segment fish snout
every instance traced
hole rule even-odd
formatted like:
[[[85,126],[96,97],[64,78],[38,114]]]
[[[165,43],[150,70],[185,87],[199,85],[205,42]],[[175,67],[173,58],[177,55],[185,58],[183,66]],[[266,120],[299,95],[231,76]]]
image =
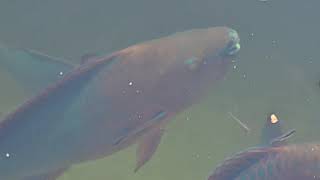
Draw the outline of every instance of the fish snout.
[[[236,54],[240,49],[240,39],[238,34],[236,30],[230,28],[228,31],[228,42],[226,46],[223,51],[223,55],[231,56]]]

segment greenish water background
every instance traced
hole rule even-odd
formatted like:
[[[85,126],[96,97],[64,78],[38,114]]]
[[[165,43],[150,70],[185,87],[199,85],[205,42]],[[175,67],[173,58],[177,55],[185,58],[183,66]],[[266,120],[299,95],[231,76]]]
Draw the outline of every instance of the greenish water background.
[[[319,122],[320,89],[318,83],[320,79],[319,42],[320,23],[318,23],[320,0],[270,0],[266,3],[253,0],[148,0],[125,1],[121,0],[40,0],[0,0],[0,42],[8,46],[29,48],[44,52],[50,55],[64,58],[76,62],[84,53],[99,52],[112,52],[143,41],[194,28],[225,25],[236,29],[240,35],[242,48],[235,64],[236,68],[231,67],[224,81],[217,84],[208,98],[199,104],[178,115],[169,126],[157,152],[151,161],[137,173],[133,173],[135,161],[135,146],[103,159],[74,166],[58,180],[102,180],[106,179],[121,180],[168,180],[181,179],[188,180],[205,179],[218,163],[232,153],[258,143],[260,130],[267,113],[278,112],[280,118],[286,122],[286,128],[297,128],[297,133],[289,140],[293,142],[320,141]],[[0,116],[14,109],[24,98],[18,85],[4,72],[0,72]],[[228,112],[232,112],[237,117],[249,125],[252,131],[249,135],[245,134],[238,124],[229,117]]]

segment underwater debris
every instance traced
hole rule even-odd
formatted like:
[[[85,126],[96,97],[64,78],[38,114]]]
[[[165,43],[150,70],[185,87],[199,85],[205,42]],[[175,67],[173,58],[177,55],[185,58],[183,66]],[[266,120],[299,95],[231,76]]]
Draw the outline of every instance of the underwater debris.
[[[248,126],[239,119],[232,114],[233,113],[229,112],[228,113],[233,120],[234,120],[245,130],[246,134],[249,134],[251,130],[250,129]]]

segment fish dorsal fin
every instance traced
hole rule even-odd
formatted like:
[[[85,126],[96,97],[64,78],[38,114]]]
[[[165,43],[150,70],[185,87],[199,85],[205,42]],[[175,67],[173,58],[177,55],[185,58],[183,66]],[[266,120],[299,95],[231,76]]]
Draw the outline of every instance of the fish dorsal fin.
[[[21,85],[23,90],[29,95],[35,94],[46,87],[50,84],[57,81],[72,69],[73,69],[73,65],[67,63],[57,58],[53,57],[47,55],[33,50],[25,49],[19,49],[9,48],[1,46],[0,49],[0,68],[7,71],[19,85]]]
[[[221,165],[216,168],[212,175],[209,176],[208,180],[230,180],[235,178],[239,176],[239,174],[247,169],[259,161],[264,158],[270,153],[269,150],[271,148],[253,148],[236,154],[230,158],[226,159]]]
[[[285,142],[286,144],[287,140],[287,139],[291,137],[296,131],[295,129],[292,129],[287,132],[271,140],[269,144],[270,144],[270,146],[274,147],[279,146],[283,146]]]
[[[96,60],[94,59],[98,58],[98,55],[94,53],[88,53],[83,55],[82,55],[80,59],[80,64],[84,64],[91,61]]]
[[[279,136],[283,135],[283,125],[284,125],[283,121],[279,119],[275,113],[269,113],[267,117],[263,127],[262,129],[261,136],[260,140],[261,142],[260,146],[270,146],[270,141],[271,141],[275,138],[279,137]],[[283,142],[278,144],[276,145],[284,145],[287,143]]]

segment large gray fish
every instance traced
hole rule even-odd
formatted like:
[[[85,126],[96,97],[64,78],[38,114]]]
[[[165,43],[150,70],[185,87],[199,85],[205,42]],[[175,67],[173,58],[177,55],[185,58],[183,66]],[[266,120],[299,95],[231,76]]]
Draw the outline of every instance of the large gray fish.
[[[14,111],[5,116],[0,125],[0,179],[13,180],[33,180],[55,178],[73,164],[104,157],[125,148],[134,143],[138,143],[136,171],[153,156],[160,141],[165,126],[170,119],[196,102],[208,91],[215,81],[223,77],[231,61],[231,57],[240,50],[238,33],[234,30],[226,27],[215,27],[204,29],[198,29],[177,33],[170,36],[135,45],[108,55],[97,57],[91,56],[80,65],[75,67],[71,65],[31,51],[12,50],[3,48],[0,53],[0,67],[7,70],[18,81],[24,85],[25,89],[32,97],[22,104]]]

